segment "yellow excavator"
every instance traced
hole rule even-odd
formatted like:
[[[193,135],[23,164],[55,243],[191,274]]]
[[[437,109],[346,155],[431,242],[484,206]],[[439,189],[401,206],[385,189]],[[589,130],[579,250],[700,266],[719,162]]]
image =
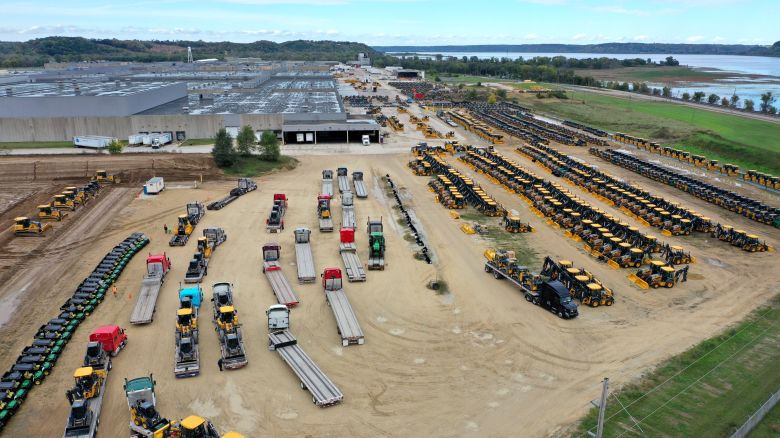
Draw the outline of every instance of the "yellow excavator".
[[[52,203],[46,204],[38,205],[38,218],[41,220],[52,220],[61,221],[68,214],[62,212],[62,211],[53,207]]]
[[[41,222],[32,220],[27,217],[15,217],[14,234],[17,236],[43,236],[46,231],[51,228],[51,224],[42,224]]]

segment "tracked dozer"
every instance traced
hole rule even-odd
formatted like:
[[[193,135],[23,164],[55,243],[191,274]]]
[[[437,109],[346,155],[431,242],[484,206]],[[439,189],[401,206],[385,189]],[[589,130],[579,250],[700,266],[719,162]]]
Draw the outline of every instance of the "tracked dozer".
[[[51,205],[55,208],[59,210],[68,210],[75,211],[77,205],[73,201],[69,199],[63,194],[53,196],[53,200]]]
[[[47,204],[37,205],[38,211],[38,220],[46,220],[61,221],[67,214],[62,212],[62,211],[53,207],[52,203]]]
[[[38,221],[34,221],[27,217],[15,217],[14,232],[15,236],[44,236],[44,233],[51,228],[51,224],[43,224]]]
[[[97,170],[95,174],[91,180],[96,181],[101,184],[110,184],[119,183],[119,178],[113,174],[109,174],[106,170]]]

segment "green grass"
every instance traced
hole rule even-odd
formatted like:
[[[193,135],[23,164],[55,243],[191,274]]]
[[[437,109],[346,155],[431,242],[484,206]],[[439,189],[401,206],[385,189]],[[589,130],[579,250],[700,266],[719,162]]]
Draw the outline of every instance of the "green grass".
[[[258,156],[241,157],[236,164],[228,168],[222,170],[228,175],[244,177],[254,177],[278,170],[291,170],[298,166],[299,161],[295,158],[282,155],[279,161],[275,162],[263,161]]]
[[[748,318],[717,336],[704,341],[685,352],[668,360],[637,382],[626,386],[609,397],[605,419],[605,437],[623,436],[627,438],[645,436],[727,437],[774,392],[780,387],[780,374],[776,365],[780,359],[780,294],[763,307],[753,312]],[[593,408],[583,420],[574,436],[580,436],[586,431],[596,426],[597,409]],[[621,403],[640,424],[643,432],[628,429],[635,423],[621,407]]]
[[[21,149],[53,148],[73,148],[74,146],[72,142],[68,141],[51,141],[49,142],[0,142],[0,150]]]
[[[479,82],[483,83],[490,82],[501,82],[502,80],[495,78],[479,76],[462,75],[460,76],[440,76],[440,78],[443,83],[454,84],[475,84]]]
[[[522,90],[526,90],[538,87],[538,88],[555,90],[556,89],[560,89],[560,87],[554,84],[539,82],[529,82],[531,83],[523,82],[516,83],[511,83],[512,87]]]
[[[653,140],[717,160],[738,165],[744,169],[753,169],[780,175],[780,124],[709,111],[669,102],[656,102],[602,95],[595,93],[576,91],[567,91],[568,100],[548,99],[541,100],[531,96],[518,96],[518,103],[530,106],[539,111],[607,130],[621,132]]]
[[[762,420],[753,430],[749,435],[749,438],[775,438],[780,436],[780,404],[777,404]]]
[[[519,264],[527,266],[533,266],[537,264],[538,260],[537,254],[526,242],[523,234],[506,232],[501,224],[502,219],[495,217],[487,217],[470,207],[460,212],[460,216],[463,221],[471,223],[475,222],[488,227],[488,233],[480,235],[491,243],[491,245],[498,249],[514,251]]]
[[[214,139],[212,138],[204,138],[200,139],[187,139],[180,144],[180,146],[188,146],[205,145],[209,145],[214,143]]]
[[[663,83],[689,81],[711,81],[728,76],[728,73],[716,72],[708,72],[697,70],[682,66],[670,67],[664,67],[655,66],[651,67],[633,67],[595,70],[593,69],[586,69],[576,70],[575,73],[584,76],[591,76],[598,79],[603,80],[639,82],[650,82]]]

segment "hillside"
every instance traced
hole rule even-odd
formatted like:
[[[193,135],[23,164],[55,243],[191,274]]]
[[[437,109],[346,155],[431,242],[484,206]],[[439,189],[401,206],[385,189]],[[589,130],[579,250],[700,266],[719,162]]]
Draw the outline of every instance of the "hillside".
[[[358,52],[366,52],[370,56],[379,54],[364,44],[352,42],[320,41],[307,41],[301,40],[278,43],[267,41],[260,41],[248,43],[189,41],[90,39],[78,37],[48,37],[22,42],[0,42],[0,67],[34,67],[41,66],[46,62],[71,62],[100,60],[152,62],[157,61],[186,61],[187,46],[192,47],[194,58],[257,57],[278,60],[329,60],[346,61],[354,58]]]
[[[565,44],[532,44],[510,45],[455,45],[433,46],[378,46],[372,47],[381,52],[438,52],[442,53],[455,52],[517,52],[540,53],[589,53],[612,54],[693,54],[730,55],[780,56],[780,41],[770,47],[754,45],[698,44],[629,43],[612,43],[581,45]]]

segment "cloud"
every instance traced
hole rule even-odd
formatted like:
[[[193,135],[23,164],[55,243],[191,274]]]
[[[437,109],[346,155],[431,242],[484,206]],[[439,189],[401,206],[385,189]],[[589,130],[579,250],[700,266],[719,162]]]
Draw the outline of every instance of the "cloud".
[[[528,3],[544,5],[563,5],[567,3],[567,0],[518,0],[522,3]]]
[[[720,36],[716,36],[711,40],[714,42],[720,42],[725,40],[725,38]]]
[[[637,41],[646,41],[650,38],[646,35],[638,35],[632,38],[634,39],[632,40]]]
[[[687,37],[686,41],[691,42],[697,42],[703,39],[704,37],[700,35],[694,35],[696,36],[691,36]]]
[[[525,41],[526,40],[535,40],[539,38],[539,37],[537,34],[533,33],[529,33],[524,36]]]
[[[580,33],[575,35],[571,38],[573,41],[577,41],[585,39],[587,36],[586,34]]]

